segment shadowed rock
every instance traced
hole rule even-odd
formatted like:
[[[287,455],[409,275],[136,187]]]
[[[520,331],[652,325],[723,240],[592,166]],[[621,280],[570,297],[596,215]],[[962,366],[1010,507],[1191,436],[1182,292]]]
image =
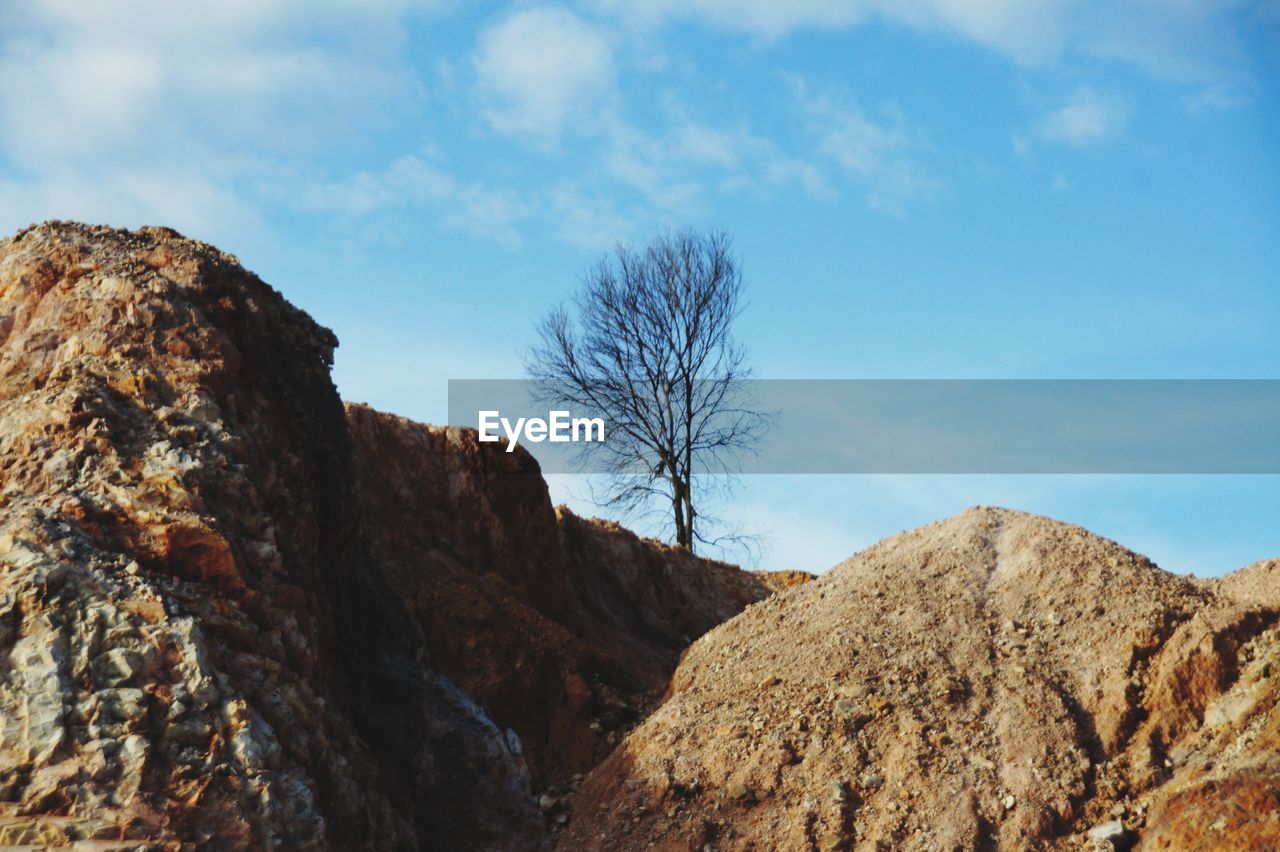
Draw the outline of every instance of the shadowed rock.
[[[328,371],[336,339],[227,255],[161,228],[130,232],[51,222],[0,242],[0,801],[0,845],[60,845],[81,838],[137,844],[182,842],[225,846],[416,848],[428,838],[454,846],[525,849],[543,842],[542,820],[528,793],[526,770],[497,729],[459,689],[420,664],[424,646],[418,627],[370,557],[355,505],[349,431]]]
[[[563,804],[540,807],[530,784],[566,783],[596,763],[661,693],[680,653],[692,638],[772,592],[773,581],[637,538],[621,529],[554,511],[533,459],[480,446],[472,433],[433,429],[356,406],[344,411],[328,374],[337,340],[228,255],[163,228],[131,232],[55,222],[28,229],[0,245],[0,844],[262,848],[540,849]]]

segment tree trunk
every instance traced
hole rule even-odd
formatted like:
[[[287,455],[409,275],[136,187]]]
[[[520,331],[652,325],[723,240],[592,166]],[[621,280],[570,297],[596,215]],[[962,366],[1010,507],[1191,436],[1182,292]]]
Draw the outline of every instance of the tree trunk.
[[[692,494],[691,483],[685,485],[683,492],[683,509],[685,516],[684,524],[688,541],[686,547],[692,552],[694,548],[695,537],[694,532],[694,514],[692,502]]]
[[[691,549],[691,530],[685,522],[683,506],[684,500],[682,495],[683,485],[678,479],[673,478],[672,485],[672,495],[673,511],[676,530],[676,544],[687,549]]]

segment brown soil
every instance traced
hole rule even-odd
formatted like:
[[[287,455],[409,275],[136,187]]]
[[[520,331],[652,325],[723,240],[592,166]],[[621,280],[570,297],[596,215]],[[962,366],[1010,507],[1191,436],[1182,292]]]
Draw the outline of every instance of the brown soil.
[[[1008,510],[976,507],[961,516],[882,541],[812,583],[754,605],[691,646],[673,679],[670,697],[584,782],[561,849],[878,849],[1077,848],[1113,828],[1118,846],[1177,849],[1274,849],[1280,829],[1280,690],[1274,675],[1280,665],[1280,595],[1274,559],[1213,582],[1170,576],[1137,554],[1071,525]]]

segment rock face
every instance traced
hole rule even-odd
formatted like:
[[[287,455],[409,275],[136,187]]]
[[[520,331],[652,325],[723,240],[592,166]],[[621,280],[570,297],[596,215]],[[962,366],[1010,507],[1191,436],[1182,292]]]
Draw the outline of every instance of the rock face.
[[[55,222],[0,242],[0,773],[0,845],[56,845],[84,837],[127,844],[187,842],[245,846],[416,848],[424,837],[476,847],[529,848],[543,842],[542,820],[529,796],[524,768],[500,732],[459,688],[424,667],[422,634],[369,555],[356,510],[348,428],[328,373],[335,339],[226,255],[158,228],[131,233]]]
[[[1216,581],[1196,581],[1169,575],[1138,555],[1074,526],[1007,510],[980,508],[874,545],[816,581],[755,605],[693,644],[673,678],[670,697],[588,777],[577,798],[561,848],[873,849],[1079,848],[1083,845],[1161,849],[1263,849],[1280,845],[1280,562],[1261,563]]]
[[[565,808],[562,796],[534,798],[529,769],[540,791],[591,767],[659,694],[689,640],[768,594],[775,582],[640,540],[623,530],[554,511],[532,458],[477,444],[474,433],[430,429],[357,406],[345,412],[328,375],[336,339],[227,255],[164,229],[125,231],[49,222],[0,244],[0,846],[60,846],[84,840],[97,847],[538,849]]]
[[[503,849],[668,849],[1023,848],[1280,849],[1280,561],[1268,560],[1212,582],[1173,577],[1116,544],[1049,519],[985,507],[880,543],[822,577],[749,574],[552,507],[535,462],[456,429],[436,429],[340,402],[328,376],[335,338],[224,253],[161,228],[126,232],[53,222],[0,242],[0,847]]]
[[[692,639],[767,596],[779,585],[809,577],[753,574],[639,537],[615,525],[576,517],[565,508],[553,509],[536,463],[527,453],[479,443],[475,430],[433,428],[354,404],[346,408],[355,445],[359,499],[376,553],[398,595],[407,601],[426,637],[432,665],[460,683],[504,729],[513,730],[528,759],[536,789],[564,785],[596,764],[628,729],[645,715],[666,687],[680,654]]]

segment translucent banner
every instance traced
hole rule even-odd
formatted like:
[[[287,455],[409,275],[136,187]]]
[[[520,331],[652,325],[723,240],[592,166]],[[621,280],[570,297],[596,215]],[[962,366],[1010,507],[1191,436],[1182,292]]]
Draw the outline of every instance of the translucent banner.
[[[753,447],[721,454],[722,464],[707,473],[1072,473],[1280,473],[1280,380],[754,380],[735,385],[725,406],[734,413],[749,410],[767,415],[767,425]],[[616,391],[593,396],[589,388],[561,394],[557,388],[521,380],[454,380],[449,382],[449,424],[481,430],[482,439],[529,450],[547,473],[615,473],[618,453],[605,452],[610,442],[636,441],[637,420],[592,404],[591,399],[617,399]],[[678,431],[691,390],[666,392],[643,402],[639,409],[660,432],[668,419]],[[631,473],[647,472],[637,460]],[[654,396],[638,385],[638,396]]]

